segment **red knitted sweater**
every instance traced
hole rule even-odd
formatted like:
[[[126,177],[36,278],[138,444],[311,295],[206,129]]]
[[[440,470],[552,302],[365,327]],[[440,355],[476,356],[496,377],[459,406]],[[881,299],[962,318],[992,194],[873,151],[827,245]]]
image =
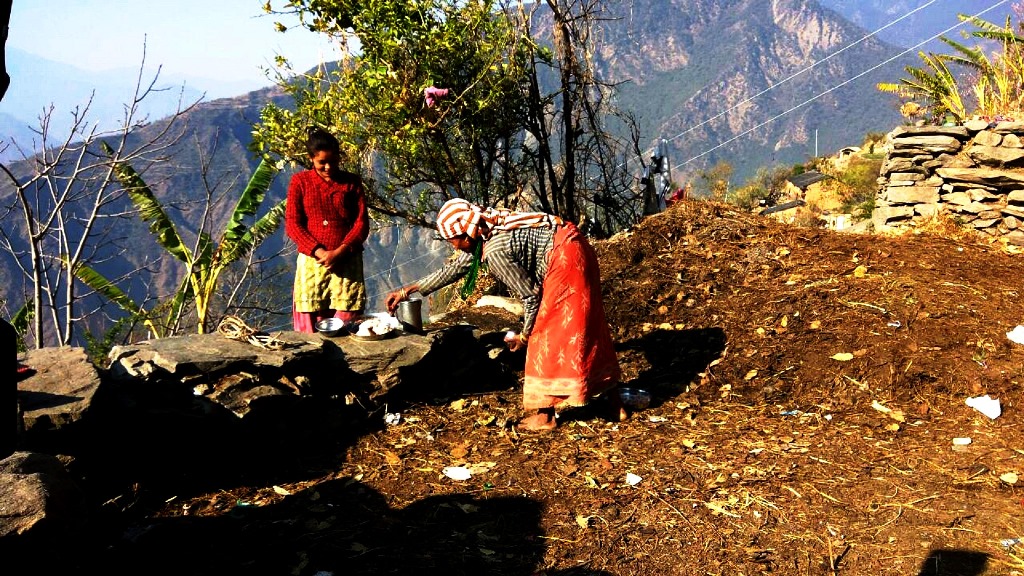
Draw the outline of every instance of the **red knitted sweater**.
[[[357,250],[361,249],[369,234],[369,219],[361,179],[355,174],[342,172],[338,182],[326,182],[311,169],[294,174],[290,182],[286,207],[285,229],[288,236],[296,243],[298,251],[311,256],[318,246],[332,250],[343,244],[351,246]]]

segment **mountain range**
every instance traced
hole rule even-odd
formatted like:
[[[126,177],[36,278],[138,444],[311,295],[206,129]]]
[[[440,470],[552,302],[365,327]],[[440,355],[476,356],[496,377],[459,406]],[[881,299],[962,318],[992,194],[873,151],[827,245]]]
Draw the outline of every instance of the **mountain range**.
[[[719,161],[733,166],[733,183],[740,184],[761,166],[788,165],[861,143],[868,132],[886,132],[901,123],[894,97],[878,92],[874,84],[901,78],[904,66],[918,63],[915,52],[884,41],[867,29],[892,20],[897,4],[908,12],[929,2],[810,0],[634,0],[628,3],[606,2],[597,36],[596,66],[607,79],[621,83],[616,102],[619,108],[635,112],[644,144],[667,141],[674,180],[681,184]],[[201,103],[187,114],[187,135],[172,149],[173,161],[145,175],[163,203],[180,208],[174,213],[184,230],[193,231],[205,178],[215,177],[235,183],[215,204],[214,214],[225,215],[257,162],[248,150],[252,126],[266,102],[288,103],[284,93],[274,87]],[[366,267],[372,308],[378,310],[385,290],[410,281],[436,265],[448,251],[446,245],[431,241],[429,232],[389,226],[374,233],[366,248]],[[161,254],[155,243],[144,240],[104,264],[110,277],[138,268]],[[280,232],[266,244],[267,270],[277,269],[287,279],[292,265],[291,257],[270,257],[290,247]],[[975,2],[944,2],[957,5],[939,13],[935,2],[915,14],[934,23],[957,21],[954,13]],[[906,18],[888,29],[893,38],[915,39],[911,29],[922,21]],[[175,268],[160,267],[155,284],[169,292],[179,276]],[[11,304],[23,301],[21,283],[10,277],[1,296]],[[285,313],[288,307],[288,280],[278,287],[274,302],[266,307]],[[147,238],[148,230],[140,222],[128,221],[122,237]],[[277,177],[267,203],[284,198],[288,173]],[[0,138],[7,140],[13,132],[8,117],[0,117]],[[136,135],[141,139],[161,129],[163,121],[157,119]],[[200,168],[202,155],[216,149],[205,176]],[[0,184],[0,202],[10,205],[10,185]],[[70,82],[71,70],[53,83]],[[5,97],[0,113],[11,110]],[[12,263],[4,261],[4,270],[15,270]],[[279,316],[279,328],[288,316]]]

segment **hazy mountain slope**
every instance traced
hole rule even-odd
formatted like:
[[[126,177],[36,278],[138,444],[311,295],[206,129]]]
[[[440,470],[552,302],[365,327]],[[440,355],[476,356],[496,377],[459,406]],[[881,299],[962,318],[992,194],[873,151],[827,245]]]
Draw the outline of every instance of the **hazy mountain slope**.
[[[7,47],[6,62],[12,83],[0,104],[0,140],[6,143],[13,139],[27,151],[31,151],[32,141],[23,136],[30,127],[38,130],[42,113],[53,105],[50,128],[52,134],[65,135],[70,128],[74,111],[89,108],[89,124],[98,124],[101,130],[116,128],[123,121],[124,105],[133,99],[138,70],[121,70],[101,72],[91,72],[35,56],[20,50]],[[154,120],[168,116],[176,110],[180,102],[190,104],[203,97],[203,93],[181,79],[173,79],[162,74],[154,85],[154,91],[142,102],[141,109],[142,115]],[[13,155],[10,150],[5,154],[0,153],[0,160],[20,159],[20,155]],[[151,81],[156,70],[155,66],[147,66],[146,82]]]
[[[865,132],[887,130],[900,121],[891,97],[877,92],[875,83],[896,79],[908,59],[899,59],[873,72],[867,72],[901,51],[874,39],[862,40],[866,32],[810,0],[637,0],[626,6],[610,6],[599,52],[605,76],[615,81],[629,81],[620,88],[619,107],[637,112],[648,146],[660,138],[670,139],[670,159],[679,177],[724,159],[734,166],[739,183],[763,165],[797,163],[814,155],[817,129],[818,150],[823,154],[861,141]]]
[[[885,41],[895,45],[910,47],[952,28],[945,36],[960,40],[959,32],[965,28],[959,25],[958,13],[973,15],[979,14],[982,19],[999,24],[1004,24],[1008,15],[1013,17],[1015,1],[999,5],[993,0],[937,0],[931,3],[927,0],[818,0],[821,5],[840,14],[847,19],[870,31],[879,31],[878,36]],[[922,50],[941,50],[941,43],[929,42]]]

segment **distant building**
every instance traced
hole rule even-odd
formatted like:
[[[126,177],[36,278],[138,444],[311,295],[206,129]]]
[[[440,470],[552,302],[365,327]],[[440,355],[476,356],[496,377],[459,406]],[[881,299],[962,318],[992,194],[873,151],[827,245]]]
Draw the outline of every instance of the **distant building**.
[[[818,221],[820,225],[836,229],[848,228],[852,221],[851,216],[842,213],[845,185],[833,177],[817,171],[808,171],[792,176],[787,179],[779,204],[764,209],[759,213],[789,223]]]

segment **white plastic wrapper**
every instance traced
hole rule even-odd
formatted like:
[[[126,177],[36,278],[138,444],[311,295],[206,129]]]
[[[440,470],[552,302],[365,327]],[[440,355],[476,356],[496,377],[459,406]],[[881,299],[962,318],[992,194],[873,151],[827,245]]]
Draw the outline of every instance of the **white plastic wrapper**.
[[[442,473],[449,478],[454,480],[461,481],[469,480],[472,475],[469,469],[459,466],[451,466],[443,468]]]

